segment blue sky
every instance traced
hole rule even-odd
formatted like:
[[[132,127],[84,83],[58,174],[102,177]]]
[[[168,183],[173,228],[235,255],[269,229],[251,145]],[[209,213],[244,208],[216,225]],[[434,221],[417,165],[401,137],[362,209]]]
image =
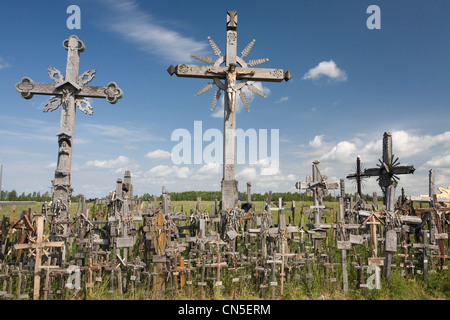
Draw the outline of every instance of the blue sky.
[[[208,41],[209,35],[225,54],[226,11],[238,11],[238,54],[253,40],[257,39],[247,59],[269,58],[268,62],[257,67],[280,68],[292,72],[292,80],[280,83],[255,83],[267,95],[266,99],[249,92],[250,114],[238,105],[237,127],[246,130],[279,130],[279,172],[274,176],[260,175],[261,163],[237,165],[237,176],[240,191],[246,191],[246,181],[252,181],[253,193],[295,191],[295,181],[303,181],[311,171],[312,161],[318,159],[329,181],[337,181],[351,173],[358,154],[366,168],[374,167],[381,156],[381,140],[385,130],[393,133],[393,149],[402,164],[415,165],[414,175],[401,177],[399,188],[404,187],[408,195],[428,194],[428,170],[435,169],[437,187],[450,187],[450,89],[450,36],[450,1],[285,1],[127,1],[109,0],[87,1],[2,1],[0,13],[0,162],[3,166],[3,189],[30,192],[48,190],[54,175],[57,157],[57,134],[59,130],[60,109],[48,114],[42,111],[49,96],[36,96],[26,101],[15,91],[14,85],[26,76],[37,82],[51,83],[46,70],[50,66],[65,72],[66,52],[61,43],[74,33],[84,42],[86,49],[80,56],[80,72],[96,68],[96,76],[89,85],[103,86],[114,80],[125,93],[115,106],[102,99],[92,99],[94,115],[89,117],[78,110],[75,127],[71,182],[76,194],[84,194],[88,197],[102,197],[114,188],[115,181],[127,170],[131,171],[136,194],[151,193],[159,194],[163,185],[170,191],[199,190],[220,190],[222,171],[220,164],[174,164],[169,155],[178,142],[170,140],[175,129],[194,130],[194,121],[202,121],[202,130],[223,128],[219,102],[214,112],[209,111],[215,88],[197,97],[193,96],[208,80],[171,77],[166,70],[172,64],[190,63],[204,64],[191,58],[191,53],[216,59]],[[81,30],[68,30],[66,23],[71,14],[65,12],[71,4],[81,8]],[[368,30],[366,22],[371,15],[365,12],[370,5],[378,5],[381,13],[381,29]],[[363,193],[381,192],[373,177],[365,181]],[[355,192],[354,184],[346,179],[347,192]]]

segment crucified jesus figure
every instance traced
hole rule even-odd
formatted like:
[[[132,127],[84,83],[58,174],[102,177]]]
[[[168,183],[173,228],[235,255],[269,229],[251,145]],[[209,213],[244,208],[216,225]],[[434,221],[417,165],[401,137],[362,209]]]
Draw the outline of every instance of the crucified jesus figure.
[[[229,106],[231,112],[234,112],[236,99],[236,92],[237,90],[236,85],[236,81],[237,75],[241,74],[244,75],[249,74],[254,75],[256,71],[250,71],[246,72],[238,71],[236,69],[236,64],[234,63],[230,63],[229,68],[228,70],[224,71],[219,71],[211,69],[208,69],[207,72],[219,74],[225,74],[226,76],[227,88],[228,102]]]

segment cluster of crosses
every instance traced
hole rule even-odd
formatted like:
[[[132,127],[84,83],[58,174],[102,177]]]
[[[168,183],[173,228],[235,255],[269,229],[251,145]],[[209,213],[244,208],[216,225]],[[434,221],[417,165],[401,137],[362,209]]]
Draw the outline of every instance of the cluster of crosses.
[[[250,110],[244,88],[265,97],[250,81],[289,81],[291,74],[280,69],[266,69],[253,67],[269,60],[263,59],[244,61],[254,45],[255,39],[237,56],[237,12],[227,12],[226,52],[224,56],[212,39],[208,38],[217,60],[193,55],[207,66],[182,64],[168,67],[170,75],[213,80],[197,92],[195,96],[205,93],[216,85],[218,89],[213,98],[211,110],[215,108],[222,91],[226,92],[224,103],[224,153],[222,188],[222,199],[205,210],[198,198],[196,208],[189,211],[171,206],[170,196],[164,186],[159,201],[156,197],[146,204],[134,197],[130,171],[126,171],[123,178],[117,179],[114,189],[106,199],[97,199],[90,213],[82,196],[76,213],[72,218],[69,213],[72,190],[70,182],[73,139],[76,108],[92,115],[92,106],[87,98],[104,98],[115,104],[122,96],[122,91],[113,81],[104,87],[85,86],[94,78],[95,69],[78,75],[79,55],[85,48],[82,41],[73,35],[62,43],[68,52],[65,77],[59,70],[49,67],[49,74],[55,84],[36,83],[25,77],[15,86],[23,98],[30,99],[34,94],[52,95],[43,112],[53,111],[61,106],[60,131],[58,135],[58,161],[52,185],[54,190],[51,205],[44,203],[40,214],[26,210],[15,220],[15,206],[10,217],[4,217],[0,227],[1,245],[0,296],[6,299],[65,299],[70,295],[91,293],[105,281],[109,281],[109,293],[133,294],[139,289],[152,298],[182,293],[190,297],[196,292],[203,298],[228,290],[236,297],[252,282],[262,298],[283,296],[285,283],[292,282],[311,287],[313,278],[317,277],[346,292],[352,284],[357,288],[380,288],[380,269],[388,280],[392,268],[401,268],[405,277],[421,273],[425,280],[428,273],[446,269],[449,226],[448,219],[449,208],[440,204],[450,199],[438,199],[434,191],[434,173],[430,171],[430,197],[406,197],[403,191],[397,202],[394,197],[399,174],[413,174],[414,166],[399,166],[398,159],[394,160],[391,133],[384,133],[382,158],[377,168],[362,170],[359,156],[356,172],[346,177],[356,181],[358,188],[356,199],[346,196],[344,180],[329,183],[326,176],[321,174],[319,161],[313,162],[311,175],[295,185],[298,190],[305,190],[314,198],[311,206],[296,207],[295,202],[286,206],[281,198],[272,200],[271,191],[261,210],[256,210],[251,198],[251,182],[247,183],[247,202],[238,207],[238,183],[235,178],[235,148],[236,100],[238,92],[245,107]],[[361,180],[376,176],[384,196],[384,205],[379,205],[376,193],[371,204],[362,199]],[[323,205],[328,191],[340,189],[338,210]],[[350,283],[348,268],[356,268],[356,279]],[[414,208],[413,203],[421,203],[420,208]],[[313,268],[322,270],[314,274]]]

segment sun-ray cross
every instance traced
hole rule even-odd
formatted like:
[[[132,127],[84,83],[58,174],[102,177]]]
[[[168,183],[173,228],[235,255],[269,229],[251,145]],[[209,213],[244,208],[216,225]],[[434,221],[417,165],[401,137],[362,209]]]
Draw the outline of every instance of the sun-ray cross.
[[[290,72],[279,69],[253,68],[254,66],[265,63],[268,59],[249,60],[249,64],[243,60],[249,55],[255,43],[253,39],[241,53],[241,57],[237,56],[237,11],[227,11],[227,20],[226,51],[224,56],[212,38],[207,37],[213,52],[217,57],[215,61],[211,58],[195,55],[191,57],[207,65],[200,65],[180,64],[176,66],[171,65],[167,70],[171,76],[175,74],[180,77],[212,79],[213,83],[206,84],[195,93],[195,97],[210,91],[215,85],[219,88],[214,94],[210,109],[213,111],[221,95],[221,91],[225,91],[224,108],[224,138],[222,194],[222,210],[227,210],[234,207],[237,202],[237,182],[235,178],[235,156],[236,98],[238,94],[248,112],[250,109],[248,99],[242,88],[246,87],[249,91],[266,98],[263,92],[248,82],[277,82],[288,81],[291,77]]]

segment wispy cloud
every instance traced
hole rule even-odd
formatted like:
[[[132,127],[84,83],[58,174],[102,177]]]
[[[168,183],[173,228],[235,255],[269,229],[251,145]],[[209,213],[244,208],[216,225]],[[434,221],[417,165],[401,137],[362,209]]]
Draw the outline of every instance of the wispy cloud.
[[[137,128],[132,124],[118,126],[114,125],[90,124],[80,124],[85,132],[91,132],[97,136],[101,136],[106,137],[117,139],[118,143],[120,140],[121,142],[125,141],[129,143],[131,142],[133,143],[147,141],[164,141],[165,139],[158,137],[146,132],[146,130]]]
[[[286,102],[289,100],[289,97],[287,96],[283,97],[282,97],[276,101],[275,102],[275,103],[279,103]]]
[[[179,33],[166,27],[152,15],[143,11],[136,1],[129,1],[106,0],[114,12],[114,18],[110,20],[108,26],[112,31],[117,32],[125,39],[139,46],[140,49],[152,55],[156,55],[161,59],[178,63],[184,63],[192,61],[191,54],[202,54],[205,50],[207,46],[207,42],[200,42],[190,37],[186,37]]]
[[[0,70],[1,70],[11,67],[11,66],[5,59],[0,56]]]
[[[337,67],[336,63],[332,60],[329,61],[325,61],[321,62],[315,67],[309,70],[303,77],[304,80],[317,80],[324,76],[336,81],[347,81],[347,75],[345,71]]]
[[[117,159],[105,160],[93,160],[87,161],[85,166],[87,167],[106,168],[110,169],[113,168],[119,168],[125,166],[131,162],[131,161],[128,157],[120,155]]]

